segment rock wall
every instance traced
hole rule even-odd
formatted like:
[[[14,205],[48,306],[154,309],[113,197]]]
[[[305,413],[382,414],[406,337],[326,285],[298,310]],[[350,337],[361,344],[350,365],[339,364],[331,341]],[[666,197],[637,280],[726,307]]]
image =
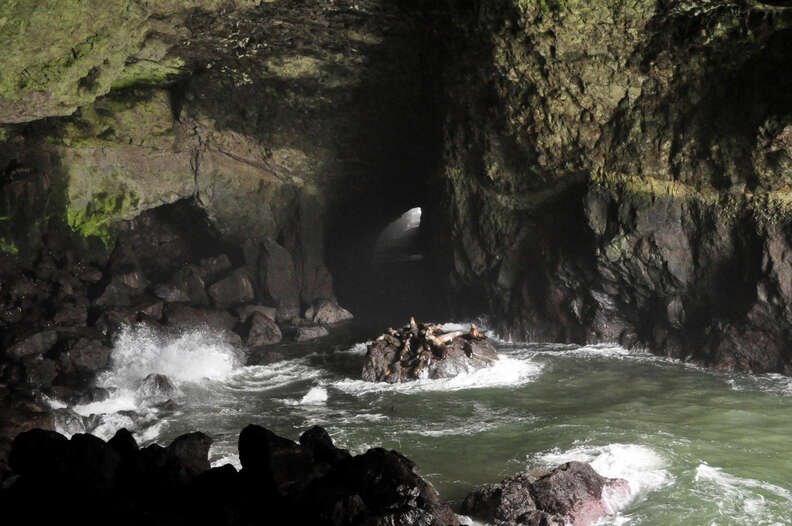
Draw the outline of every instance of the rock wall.
[[[727,369],[792,372],[790,282],[790,163],[792,159],[789,58],[792,14],[787,8],[756,2],[719,1],[697,2],[640,2],[506,1],[473,3],[472,8],[457,10],[457,26],[467,28],[468,41],[456,52],[472,59],[445,72],[449,92],[444,171],[453,251],[452,272],[458,286],[483,296],[505,331],[516,338],[584,342],[613,341]]]

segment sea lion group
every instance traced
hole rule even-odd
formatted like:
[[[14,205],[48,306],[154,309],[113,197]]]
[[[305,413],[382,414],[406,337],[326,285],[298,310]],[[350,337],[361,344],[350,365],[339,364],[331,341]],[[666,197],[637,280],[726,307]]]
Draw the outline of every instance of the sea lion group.
[[[494,349],[473,323],[467,333],[462,331],[444,332],[440,326],[427,323],[418,323],[412,317],[409,324],[398,330],[389,328],[369,346],[363,372],[363,380],[394,383],[413,379],[450,377],[473,368],[491,365],[497,357]]]

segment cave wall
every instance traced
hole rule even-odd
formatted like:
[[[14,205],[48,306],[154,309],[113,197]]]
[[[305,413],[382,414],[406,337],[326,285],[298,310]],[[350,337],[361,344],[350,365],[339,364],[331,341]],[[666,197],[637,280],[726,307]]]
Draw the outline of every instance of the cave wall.
[[[74,2],[10,3],[0,8],[4,54],[0,79],[0,256],[35,268],[55,240],[100,267],[107,264],[120,239],[146,211],[183,202],[196,206],[251,278],[259,296],[296,315],[317,300],[336,296],[329,265],[350,288],[358,284],[377,233],[393,218],[417,205],[425,212],[421,238],[428,261],[426,283],[459,314],[486,310],[504,333],[518,339],[587,342],[613,341],[729,369],[791,372],[792,278],[789,182],[792,177],[791,12],[781,4],[743,0],[680,1],[482,0],[154,2],[120,0],[106,3]],[[268,267],[276,259],[289,283],[275,292]]]
[[[708,1],[552,2],[506,0],[476,3],[456,11],[459,26],[467,28],[468,44],[457,51],[472,60],[450,68],[445,74],[449,95],[445,127],[444,177],[453,251],[452,274],[462,293],[483,295],[504,332],[518,339],[587,342],[613,341],[723,368],[756,371],[792,371],[790,300],[789,198],[792,116],[790,109],[791,12],[786,8],[755,2]]]

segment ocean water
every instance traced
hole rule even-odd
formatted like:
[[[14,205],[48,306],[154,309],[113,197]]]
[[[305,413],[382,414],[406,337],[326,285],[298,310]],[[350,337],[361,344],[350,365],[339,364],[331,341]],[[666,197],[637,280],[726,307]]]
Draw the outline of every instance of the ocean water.
[[[497,343],[501,358],[494,367],[447,380],[424,380],[400,385],[372,384],[358,380],[367,342],[318,343],[296,347],[293,359],[265,366],[240,366],[237,351],[213,334],[198,330],[163,339],[143,328],[129,327],[116,339],[111,368],[97,383],[114,391],[109,400],[72,408],[92,422],[91,431],[108,439],[120,426],[132,429],[141,443],[166,443],[182,433],[200,430],[214,438],[210,454],[213,465],[239,464],[236,447],[239,430],[253,422],[296,440],[301,432],[314,424],[325,426],[338,446],[360,453],[375,445],[398,450],[413,460],[446,501],[457,507],[475,485],[497,481],[533,466],[552,467],[570,460],[588,461],[602,476],[626,478],[632,491],[629,498],[609,502],[610,513],[600,525],[704,526],[791,525],[792,515],[792,379],[778,375],[754,376],[716,372],[611,345],[587,346]],[[137,391],[137,386],[148,373],[166,374],[175,385],[177,407],[161,411]]]

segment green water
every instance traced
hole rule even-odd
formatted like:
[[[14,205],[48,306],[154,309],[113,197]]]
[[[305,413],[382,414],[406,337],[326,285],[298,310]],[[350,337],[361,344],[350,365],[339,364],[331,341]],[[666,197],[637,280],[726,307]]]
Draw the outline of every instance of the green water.
[[[600,524],[681,525],[792,525],[792,379],[778,376],[755,377],[714,372],[608,346],[498,345],[503,358],[495,369],[451,381],[427,381],[395,387],[358,382],[365,346],[350,348],[318,344],[304,357],[268,366],[239,368],[226,380],[183,385],[183,407],[142,434],[161,443],[187,431],[202,430],[215,439],[211,454],[214,465],[236,461],[236,441],[240,428],[254,421],[294,440],[311,424],[325,425],[338,445],[360,453],[373,445],[396,449],[412,459],[445,499],[456,506],[475,485],[496,481],[534,465],[553,466],[572,459],[589,461],[602,475],[626,477],[636,495],[631,502]]]

